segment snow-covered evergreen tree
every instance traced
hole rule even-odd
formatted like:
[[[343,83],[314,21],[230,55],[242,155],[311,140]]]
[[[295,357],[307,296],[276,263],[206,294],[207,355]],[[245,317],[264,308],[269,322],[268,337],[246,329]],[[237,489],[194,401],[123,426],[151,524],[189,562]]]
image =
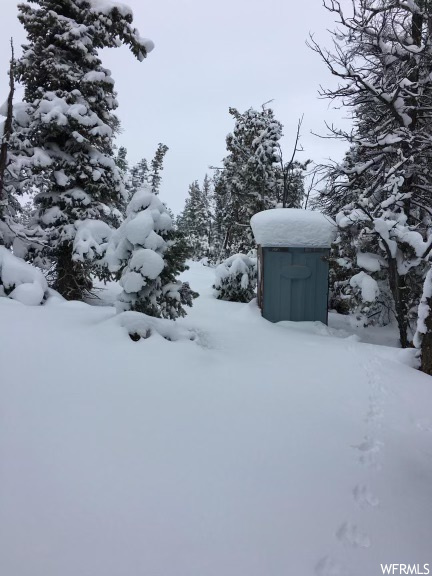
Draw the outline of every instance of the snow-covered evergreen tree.
[[[127,149],[122,146],[118,150],[115,158],[115,162],[121,176],[124,189],[124,194],[120,197],[118,207],[123,217],[125,217],[126,212],[126,208],[131,195],[131,178],[128,160],[127,157]]]
[[[233,132],[226,137],[228,155],[224,158],[215,187],[215,220],[219,220],[215,225],[218,234],[222,234],[223,238],[216,241],[221,247],[221,257],[237,252],[246,252],[255,246],[250,227],[250,219],[255,213],[275,207],[285,199],[286,207],[300,207],[304,195],[303,176],[303,166],[296,162],[284,163],[282,158],[280,142],[282,135],[282,124],[275,118],[273,110],[264,106],[259,111],[252,108],[243,113],[231,107],[230,112],[236,122]]]
[[[134,165],[130,172],[130,183],[131,181],[130,194],[131,196],[144,186],[144,184],[148,182],[149,167],[146,159],[142,158],[136,165]]]
[[[226,244],[227,238],[225,224],[226,213],[225,208],[227,201],[227,191],[221,171],[217,170],[214,174],[212,179],[213,185],[213,192],[211,205],[212,209],[212,234],[211,257],[211,262],[219,264],[223,258],[223,256],[226,252]]]
[[[377,252],[374,237],[363,233],[360,226],[355,224],[343,228],[339,227],[336,241],[332,247],[330,258],[330,307],[344,314],[351,313],[355,315],[358,322],[365,326],[377,324],[382,326],[390,323],[394,316],[394,308],[388,280],[388,275],[385,257]],[[312,205],[335,218],[347,205],[347,191],[339,189],[341,169],[351,170],[362,162],[360,156],[362,152],[358,146],[351,146],[345,157],[344,162],[335,167],[326,168],[327,181],[324,190],[313,200]],[[363,292],[351,279],[362,272],[367,274],[377,283],[378,289],[373,301],[363,299]],[[371,175],[367,173],[357,180],[357,189],[352,191],[351,203],[355,205],[357,190],[367,188],[367,178]]]
[[[255,293],[257,282],[257,258],[243,254],[235,254],[216,267],[215,274],[216,276],[214,286],[215,290],[215,294],[218,299],[236,302],[249,302],[255,297]]]
[[[154,194],[158,194],[160,190],[160,186],[162,179],[161,173],[163,169],[163,164],[165,156],[169,149],[165,144],[159,143],[154,156],[150,163],[150,166],[146,158],[143,158],[129,170],[128,179],[128,199],[145,185],[149,184]]]
[[[14,206],[14,198],[7,184],[7,169],[10,162],[10,154],[9,147],[14,127],[13,108],[13,102],[15,87],[13,70],[14,64],[13,55],[10,62],[9,77],[9,92],[7,100],[5,104],[0,110],[0,114],[5,117],[4,121],[0,122],[0,245],[8,245],[12,242],[11,234],[12,222],[15,211]]]
[[[209,258],[212,247],[212,218],[210,205],[211,197],[210,180],[206,174],[202,189],[196,179],[189,187],[188,196],[185,203],[185,207],[177,222],[179,230],[186,238],[191,250],[191,257],[195,260],[200,260],[204,258]]]
[[[121,146],[118,150],[115,160],[117,166],[121,172],[125,178],[129,170],[129,166],[127,158],[127,150],[125,147]]]
[[[356,265],[371,278],[379,274],[385,277],[399,331],[402,346],[408,346],[416,307],[419,301],[425,268],[432,246],[431,222],[432,206],[432,184],[430,168],[432,155],[432,125],[429,112],[432,101],[432,53],[430,49],[432,9],[428,3],[413,0],[409,2],[355,0],[353,13],[348,15],[338,2],[324,2],[325,7],[339,19],[341,25],[333,35],[336,48],[333,53],[323,50],[312,40],[312,46],[321,56],[331,72],[342,81],[336,89],[323,91],[322,95],[333,99],[338,98],[354,110],[354,132],[349,134],[335,130],[336,137],[346,137],[353,147],[348,159],[330,168],[325,203],[344,234],[341,238],[344,244],[349,237],[355,254]]]
[[[122,219],[118,207],[124,192],[122,178],[113,156],[113,137],[120,124],[113,112],[117,105],[114,82],[109,71],[102,66],[98,53],[103,48],[127,45],[137,59],[142,60],[153,47],[151,42],[142,38],[132,24],[132,11],[123,4],[115,1],[91,0],[34,0],[19,5],[19,18],[27,33],[27,43],[16,67],[17,78],[25,87],[24,99],[29,120],[25,135],[31,162],[27,161],[27,179],[37,186],[44,180],[44,188],[36,197],[39,224],[46,230],[49,246],[56,263],[56,289],[67,298],[80,298],[91,285],[89,270],[82,262],[73,260],[73,246],[79,222],[87,219],[103,221],[116,227]]]
[[[186,261],[190,256],[190,249],[183,234],[173,227],[163,236],[167,244],[167,248],[164,254],[165,265],[161,274],[162,290],[162,295],[159,303],[162,317],[174,319],[185,316],[186,312],[184,306],[192,306],[194,300],[199,294],[192,289],[187,282],[184,283],[178,280],[178,275],[188,269]],[[174,219],[169,209],[167,210],[173,224]]]
[[[149,182],[151,189],[154,194],[159,194],[162,178],[160,173],[163,169],[163,165],[164,159],[166,154],[169,149],[165,144],[159,143],[154,157],[151,162],[151,171],[149,174]]]
[[[24,222],[22,216],[22,208],[17,196],[25,190],[25,186],[20,186],[19,180],[24,174],[25,162],[19,162],[18,154],[23,145],[21,134],[25,132],[28,125],[28,117],[23,108],[22,103],[14,103],[15,88],[14,71],[15,65],[13,45],[11,43],[12,53],[9,71],[9,93],[6,101],[0,108],[0,117],[5,117],[0,122],[0,244],[9,247],[15,245],[16,250],[19,251],[17,243],[25,241],[29,250],[34,240],[32,236],[42,237],[41,231],[29,230],[28,222]]]
[[[208,246],[207,254],[203,257],[209,262],[215,262],[217,255],[214,229],[215,225],[215,200],[212,179],[206,174],[203,181],[202,188],[203,206],[206,217],[206,243]]]
[[[14,102],[15,87],[14,72],[15,65],[13,45],[11,42],[12,52],[9,73],[9,92],[7,100],[0,108],[0,116],[4,116],[5,120],[0,122],[0,244],[13,249],[14,254],[19,257],[28,259],[31,253],[33,259],[44,248],[45,236],[43,230],[32,220],[33,206],[32,198],[24,207],[19,200],[19,195],[25,193],[28,198],[33,196],[33,192],[27,182],[27,166],[29,162],[39,162],[41,156],[37,149],[30,150],[34,160],[20,156],[23,149],[28,156],[30,152],[26,140],[26,133],[29,123],[29,118],[22,103]],[[39,264],[43,263],[39,257]]]
[[[172,220],[167,209],[147,184],[133,195],[127,209],[127,218],[114,233],[109,242],[105,260],[110,270],[118,275],[123,291],[119,298],[119,311],[134,310],[153,316],[174,319],[185,315],[184,304],[190,305],[186,295],[182,295],[185,291],[181,282],[177,280],[178,274],[186,269],[185,262],[185,245],[177,239]]]
[[[230,108],[230,113],[236,122],[233,132],[227,136],[226,142],[228,154],[223,161],[222,181],[224,186],[225,206],[225,237],[224,246],[227,253],[247,251],[254,246],[254,242],[249,225],[250,219],[255,213],[275,206],[277,202],[278,190],[278,175],[277,171],[278,153],[277,145],[282,135],[282,125],[274,117],[273,111],[267,107],[259,111],[250,108],[242,114],[234,108]]]

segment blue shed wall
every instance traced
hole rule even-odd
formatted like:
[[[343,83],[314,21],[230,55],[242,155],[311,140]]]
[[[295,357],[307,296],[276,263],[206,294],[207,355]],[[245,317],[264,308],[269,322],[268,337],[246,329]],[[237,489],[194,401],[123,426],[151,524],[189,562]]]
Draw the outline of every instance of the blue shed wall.
[[[320,321],[327,324],[328,310],[328,288],[329,266],[327,259],[329,253],[329,249],[303,248],[262,248],[261,256],[263,260],[262,273],[262,307],[263,317],[273,322],[285,320],[296,321]]]

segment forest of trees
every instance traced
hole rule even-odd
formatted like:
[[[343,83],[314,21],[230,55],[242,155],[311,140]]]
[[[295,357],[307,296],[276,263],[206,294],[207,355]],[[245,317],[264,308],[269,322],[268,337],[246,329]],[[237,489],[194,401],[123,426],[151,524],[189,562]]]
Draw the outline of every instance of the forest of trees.
[[[123,290],[117,308],[173,319],[183,316],[196,295],[177,278],[189,258],[214,266],[226,262],[227,271],[235,260],[252,271],[256,247],[250,226],[252,215],[274,207],[321,210],[335,220],[339,231],[331,253],[330,306],[343,314],[352,313],[365,325],[397,323],[401,347],[417,346],[421,351],[423,370],[432,375],[432,277],[430,258],[432,247],[432,7],[428,1],[354,0],[348,15],[336,1],[324,0],[324,7],[338,23],[331,51],[322,47],[310,36],[309,46],[339,81],[336,89],[321,88],[321,96],[346,107],[353,119],[349,134],[333,126],[327,137],[345,140],[348,148],[343,160],[319,166],[297,160],[299,131],[293,151],[284,154],[283,126],[268,103],[245,111],[229,108],[233,128],[226,138],[226,154],[219,166],[211,167],[202,181],[195,179],[190,183],[183,211],[176,218],[160,197],[163,163],[169,147],[160,143],[152,160],[144,159],[131,167],[125,148],[114,145],[121,126],[115,113],[118,103],[111,73],[103,67],[99,52],[104,48],[126,45],[137,60],[144,60],[153,47],[133,26],[132,13],[109,4],[103,8],[83,0],[34,0],[33,5],[19,4],[18,17],[26,32],[27,42],[19,59],[11,54],[8,98],[2,112],[0,164],[0,244],[44,273],[50,286],[67,299],[81,300],[92,291],[94,278],[118,280]],[[18,82],[24,89],[22,103],[15,100],[15,87]],[[310,196],[311,183],[317,183],[317,190]],[[3,286],[6,295],[12,290]]]

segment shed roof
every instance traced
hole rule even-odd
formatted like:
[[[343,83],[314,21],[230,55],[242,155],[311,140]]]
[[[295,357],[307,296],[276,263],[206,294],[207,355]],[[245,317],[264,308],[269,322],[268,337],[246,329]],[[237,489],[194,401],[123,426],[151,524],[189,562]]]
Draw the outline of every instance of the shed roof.
[[[276,208],[256,213],[251,220],[252,229],[257,244],[266,247],[274,246],[279,247],[319,247],[326,248],[330,247],[335,238],[337,227],[336,223],[329,217],[317,211],[288,208]]]

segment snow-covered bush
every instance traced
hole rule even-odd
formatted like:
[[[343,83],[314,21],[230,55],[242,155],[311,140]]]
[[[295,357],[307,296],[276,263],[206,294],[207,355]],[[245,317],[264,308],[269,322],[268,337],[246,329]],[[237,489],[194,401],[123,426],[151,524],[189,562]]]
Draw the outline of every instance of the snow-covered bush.
[[[193,304],[193,299],[198,298],[199,294],[193,290],[190,286],[189,282],[183,282],[181,287],[179,291],[180,293],[180,303],[191,307]]]
[[[8,297],[27,305],[34,306],[40,305],[48,296],[48,286],[45,278],[41,271],[12,254],[7,248],[0,246],[0,297]]]
[[[235,254],[227,259],[217,267],[215,271],[216,277],[214,285],[215,290],[215,294],[218,299],[239,302],[249,302],[255,297],[255,293],[257,281],[257,259],[243,254]]]
[[[115,317],[108,320],[109,323],[113,323],[125,329],[132,340],[137,341],[149,338],[153,336],[157,336],[172,342],[183,340],[196,341],[197,335],[192,329],[184,328],[169,320],[161,318],[156,318],[137,312],[130,311],[117,314]]]
[[[168,210],[156,195],[152,193],[150,187],[146,185],[134,194],[127,208],[127,218],[113,234],[108,244],[105,261],[111,272],[118,275],[123,291],[120,296],[117,307],[119,311],[132,310],[142,312],[150,316],[174,319],[185,314],[182,304],[191,304],[182,297],[182,283],[176,279],[177,274],[185,269],[182,244],[176,241],[172,220]]]

